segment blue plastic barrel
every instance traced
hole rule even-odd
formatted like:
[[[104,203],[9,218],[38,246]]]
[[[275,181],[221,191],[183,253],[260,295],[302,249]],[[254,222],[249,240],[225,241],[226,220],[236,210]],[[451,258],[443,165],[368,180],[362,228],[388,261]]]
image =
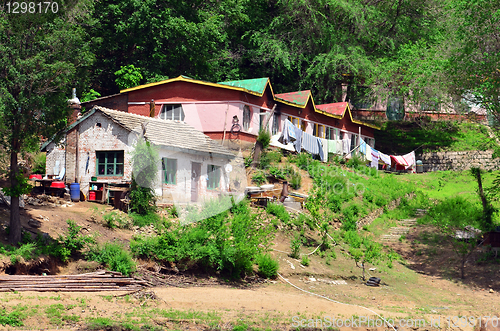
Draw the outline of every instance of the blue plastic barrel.
[[[78,183],[71,183],[70,186],[70,192],[71,200],[76,202],[80,200],[80,184]]]

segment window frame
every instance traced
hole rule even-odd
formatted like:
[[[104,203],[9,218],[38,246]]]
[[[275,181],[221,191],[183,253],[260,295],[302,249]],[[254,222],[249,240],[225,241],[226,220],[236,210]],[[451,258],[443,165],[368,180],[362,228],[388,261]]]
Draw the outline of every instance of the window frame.
[[[338,129],[336,128],[327,126],[325,129],[325,139],[332,140],[337,140],[338,134]],[[333,136],[332,134],[333,132]]]
[[[184,121],[185,117],[185,114],[183,110],[182,104],[163,104],[160,111],[159,118],[165,120],[173,120]],[[167,118],[170,117],[168,115],[170,111],[172,115],[171,118]],[[176,110],[177,111],[180,110],[178,114],[176,114]]]
[[[249,131],[250,127],[251,119],[251,111],[249,106],[248,105],[244,105],[243,108],[243,130],[248,131]]]
[[[100,177],[113,176],[117,176],[124,177],[124,150],[119,151],[96,151],[96,176]],[[107,171],[109,169],[109,165],[113,165],[113,174],[108,174]],[[101,165],[104,165],[104,174],[99,174],[99,169]],[[109,163],[108,161],[109,157],[108,156],[109,154],[113,154],[113,162]],[[117,174],[117,166],[121,166],[121,174]],[[100,162],[100,156],[104,154],[104,163]],[[120,155],[122,162],[118,162]]]
[[[163,181],[164,184],[176,185],[177,183],[177,159],[170,158],[164,157],[166,158],[162,158]],[[170,176],[169,175],[173,170],[173,174],[174,175]]]
[[[207,164],[207,189],[210,190],[215,190],[220,188],[221,174],[221,166],[219,166],[212,164]]]
[[[314,123],[313,132],[313,136],[321,138],[325,138],[326,129],[325,125],[320,124],[316,123]],[[322,127],[322,131],[321,129]]]
[[[273,115],[272,136],[273,135],[275,135],[279,133],[281,115],[275,112]]]

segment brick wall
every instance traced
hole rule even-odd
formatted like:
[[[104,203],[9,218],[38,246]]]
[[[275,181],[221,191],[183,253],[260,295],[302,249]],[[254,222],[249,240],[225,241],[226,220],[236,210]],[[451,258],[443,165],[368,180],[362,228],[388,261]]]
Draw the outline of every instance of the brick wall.
[[[492,158],[493,150],[488,150],[486,151],[472,151],[450,152],[435,152],[419,154],[415,155],[417,160],[422,160],[424,171],[451,170],[467,170],[473,167],[478,167],[487,170],[495,170],[500,169],[500,158],[494,159]]]

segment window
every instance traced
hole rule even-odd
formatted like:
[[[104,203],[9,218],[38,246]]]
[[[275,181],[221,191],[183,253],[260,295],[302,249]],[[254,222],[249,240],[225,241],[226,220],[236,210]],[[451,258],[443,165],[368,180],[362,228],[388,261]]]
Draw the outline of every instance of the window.
[[[160,119],[169,120],[177,120],[184,121],[185,116],[181,105],[179,104],[165,104],[164,106],[163,104],[160,114]]]
[[[97,176],[123,176],[124,155],[124,151],[109,151],[105,152],[96,152],[97,166]]]
[[[358,136],[353,134],[351,136],[351,142],[350,149],[351,151],[355,149],[353,148],[356,148],[358,144]],[[357,154],[358,150],[358,149],[353,153]]]
[[[209,164],[207,167],[207,173],[208,177],[207,188],[210,189],[214,189],[219,188],[220,184],[220,170],[221,172],[220,166],[213,165]]]
[[[313,136],[321,138],[324,138],[325,136],[325,126],[323,125],[318,124],[314,124],[313,132]]]
[[[250,114],[250,110],[249,106],[245,105],[243,109],[243,129],[246,131],[248,131],[250,126],[250,120],[251,118]]]
[[[164,183],[169,184],[176,184],[177,161],[177,160],[178,159],[163,158],[162,162],[162,166],[164,175]]]
[[[263,130],[263,127],[266,116],[266,114],[265,110],[261,109],[260,111],[259,120],[259,132]]]
[[[272,134],[273,135],[279,133],[280,121],[280,114],[276,113],[274,113],[273,116]]]
[[[325,138],[331,140],[336,140],[338,136],[338,129],[329,127],[326,127]]]
[[[299,127],[300,127],[300,119],[296,117],[290,116],[288,116],[288,119],[294,126]]]

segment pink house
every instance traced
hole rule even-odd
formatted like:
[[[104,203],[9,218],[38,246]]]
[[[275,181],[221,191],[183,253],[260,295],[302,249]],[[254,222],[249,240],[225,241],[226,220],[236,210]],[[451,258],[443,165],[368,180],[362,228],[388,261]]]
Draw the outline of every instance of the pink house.
[[[342,139],[346,134],[357,140],[359,135],[374,147],[374,131],[376,126],[353,119],[348,102],[319,105],[315,104],[310,90],[280,94],[275,94],[268,78],[261,78],[214,83],[179,76],[168,80],[143,85],[123,90],[118,94],[105,97],[82,103],[88,110],[97,105],[150,117],[183,121],[216,140],[225,140],[235,138],[242,142],[254,142],[274,106],[275,110],[267,125],[273,134],[277,134],[282,130],[284,121],[288,119],[304,131],[318,137],[330,139]],[[238,122],[240,130],[232,130],[234,121]]]

